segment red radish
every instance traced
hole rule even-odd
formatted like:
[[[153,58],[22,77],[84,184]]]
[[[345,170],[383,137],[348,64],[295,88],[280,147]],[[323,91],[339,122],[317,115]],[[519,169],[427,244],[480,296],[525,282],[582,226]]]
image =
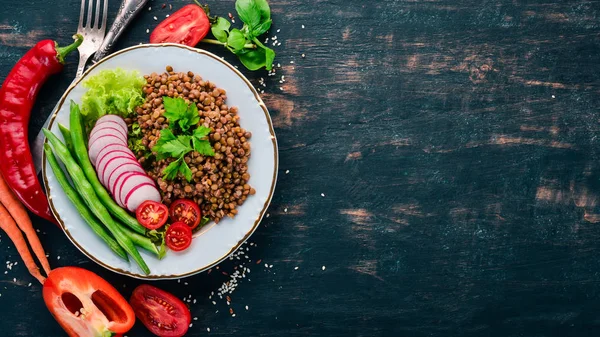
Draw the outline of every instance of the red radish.
[[[98,154],[103,148],[113,144],[119,144],[126,145],[126,142],[123,142],[121,139],[114,135],[106,135],[101,137],[94,139],[94,141],[89,143],[89,148],[88,152],[90,159],[92,163],[96,163],[97,158]]]
[[[106,157],[105,164],[99,164],[98,167],[102,169],[102,174],[98,174],[99,178],[104,186],[108,188],[112,187],[108,183],[108,178],[111,173],[118,167],[124,164],[129,164],[136,165],[140,168],[137,171],[145,172],[138,163],[134,157],[130,157],[129,159],[121,157],[121,154],[114,154],[114,157]],[[117,158],[119,159],[112,160],[112,158]]]
[[[117,191],[117,198],[121,204],[125,207],[125,198],[131,190],[137,186],[145,183],[149,183],[154,185],[154,181],[149,177],[145,174],[135,173],[130,175],[125,178]]]
[[[121,174],[116,180],[114,185],[112,186],[111,191],[116,202],[122,207],[125,205],[121,202],[120,197],[121,192],[122,188],[123,185],[128,178],[132,176],[144,176],[148,177],[146,175],[138,172],[126,172],[128,173]]]
[[[97,126],[101,124],[111,122],[118,124],[127,135],[128,131],[127,126],[125,122],[121,117],[114,115],[105,115],[98,119],[96,123],[96,127]]]
[[[133,212],[144,202],[150,200],[160,202],[161,199],[160,194],[153,181],[152,183],[144,183],[135,187],[126,195],[124,203],[127,209]]]
[[[114,137],[116,140],[113,142],[118,143],[127,144],[127,138],[125,137],[120,133],[112,131],[108,129],[101,129],[92,135],[89,139],[89,144],[93,144],[95,141],[97,139],[105,137]]]
[[[117,166],[109,175],[107,179],[105,179],[106,185],[105,185],[110,191],[121,174],[132,172],[146,173],[145,172],[142,167],[137,163],[128,162],[124,162]],[[108,169],[106,172],[109,173]]]
[[[96,162],[96,166],[101,161],[104,156],[113,151],[116,151],[131,152],[131,155],[134,156],[133,152],[130,151],[128,147],[122,144],[110,144],[98,152]]]
[[[102,165],[114,157],[120,156],[124,156],[129,157],[133,160],[135,161],[137,159],[129,152],[131,151],[121,150],[112,150],[100,156],[98,156],[97,160],[97,164],[98,170],[100,170]],[[104,171],[104,169],[101,170]]]
[[[108,121],[107,123],[100,124],[102,125],[96,127],[91,131],[90,135],[90,139],[97,133],[101,131],[106,132],[111,134],[120,135],[124,138],[126,139],[127,138],[127,134],[123,132],[123,131],[119,126],[112,122],[111,121],[109,125]]]
[[[100,180],[104,177],[105,168],[113,162],[121,163],[127,161],[131,161],[135,160],[128,155],[126,154],[115,154],[115,156],[108,157],[108,158],[101,163],[98,163],[97,170],[97,174]],[[101,181],[104,186],[105,182]]]

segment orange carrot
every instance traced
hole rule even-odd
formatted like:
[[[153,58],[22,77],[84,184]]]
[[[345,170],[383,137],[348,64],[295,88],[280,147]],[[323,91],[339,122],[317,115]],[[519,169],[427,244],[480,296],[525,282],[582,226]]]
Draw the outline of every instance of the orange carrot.
[[[48,275],[51,269],[47,260],[45,252],[37,234],[33,226],[30,218],[24,206],[16,197],[10,189],[2,176],[0,174],[0,202],[8,211],[16,223],[20,230],[24,232],[31,247],[35,255],[40,262],[46,274]]]
[[[11,240],[17,249],[27,268],[31,275],[35,277],[39,282],[43,284],[45,280],[45,277],[41,275],[40,271],[35,262],[33,257],[29,251],[27,244],[23,236],[21,231],[17,226],[14,220],[4,206],[0,205],[0,228],[4,230]]]

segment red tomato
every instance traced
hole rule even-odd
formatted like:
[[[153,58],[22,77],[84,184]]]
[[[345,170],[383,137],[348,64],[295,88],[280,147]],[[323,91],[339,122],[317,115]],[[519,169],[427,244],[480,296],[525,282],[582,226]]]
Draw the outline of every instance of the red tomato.
[[[161,203],[150,200],[146,200],[136,209],[136,217],[139,223],[145,227],[151,230],[160,228],[166,223],[168,216],[168,210],[167,206]]]
[[[182,222],[176,222],[167,229],[165,237],[165,241],[167,246],[174,251],[181,251],[186,249],[190,246],[192,239],[192,233],[191,228]]]
[[[192,229],[196,228],[199,224],[201,220],[202,215],[201,211],[199,207],[196,203],[191,200],[187,199],[178,199],[171,204],[169,208],[169,214],[172,222],[183,222],[189,226]]]
[[[150,43],[163,43],[167,42],[183,44],[192,47],[198,44],[207,34],[211,27],[209,20],[203,9],[199,5],[191,4],[185,6],[171,15],[163,21],[155,28],[150,36]]]
[[[153,334],[162,337],[177,337],[184,336],[188,329],[191,319],[190,311],[182,301],[173,295],[156,287],[145,284],[143,284],[134,289],[130,301],[136,316]]]
[[[95,336],[103,336],[109,332],[118,333],[125,333],[131,329],[135,322],[135,315],[133,309],[114,287],[97,275],[84,269],[76,267],[63,267],[51,270],[43,286],[43,297],[46,305],[53,316],[70,337]]]

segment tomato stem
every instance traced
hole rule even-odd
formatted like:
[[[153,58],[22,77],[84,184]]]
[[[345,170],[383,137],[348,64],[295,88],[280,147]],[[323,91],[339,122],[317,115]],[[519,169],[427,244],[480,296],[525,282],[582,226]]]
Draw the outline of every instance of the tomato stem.
[[[204,39],[200,41],[200,42],[218,45],[225,46],[227,46],[227,44],[214,39]],[[258,47],[254,44],[246,44],[245,43],[244,48],[252,49],[256,49]]]

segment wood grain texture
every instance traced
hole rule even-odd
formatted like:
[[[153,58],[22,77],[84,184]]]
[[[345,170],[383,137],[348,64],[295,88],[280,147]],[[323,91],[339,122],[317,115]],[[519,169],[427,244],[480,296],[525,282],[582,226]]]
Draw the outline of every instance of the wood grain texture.
[[[263,95],[274,121],[280,147],[280,178],[269,214],[250,241],[259,245],[248,252],[252,271],[232,296],[231,306],[208,299],[238,263],[228,260],[218,270],[177,281],[156,283],[180,297],[191,295],[198,301],[191,305],[192,315],[200,318],[190,330],[189,336],[518,336],[594,336],[600,327],[599,249],[600,229],[599,137],[600,107],[600,1],[379,0],[271,0],[274,22],[270,36],[278,36],[278,76],[243,71],[258,87],[261,76],[268,84]],[[65,44],[76,28],[79,0],[53,2],[4,0],[0,14],[0,82],[22,54],[40,38],[55,38]],[[62,336],[62,332],[45,309],[38,288],[21,264],[0,277],[0,336]],[[80,254],[56,228],[37,220],[53,266],[78,265],[93,270],[115,284],[126,297],[139,282],[102,270]],[[118,49],[147,41],[149,30],[169,12],[163,3],[179,8],[188,1],[153,1],[121,39]],[[46,85],[36,105],[30,131],[35,134],[75,73],[75,57],[71,57],[65,72]],[[234,13],[234,0],[209,1],[214,14]],[[18,257],[3,235],[0,243],[4,260],[15,261]],[[212,45],[206,48],[237,65],[235,57]],[[139,324],[128,336],[150,336]],[[110,1],[111,18],[116,14],[117,1]],[[236,318],[227,312],[233,307]]]

